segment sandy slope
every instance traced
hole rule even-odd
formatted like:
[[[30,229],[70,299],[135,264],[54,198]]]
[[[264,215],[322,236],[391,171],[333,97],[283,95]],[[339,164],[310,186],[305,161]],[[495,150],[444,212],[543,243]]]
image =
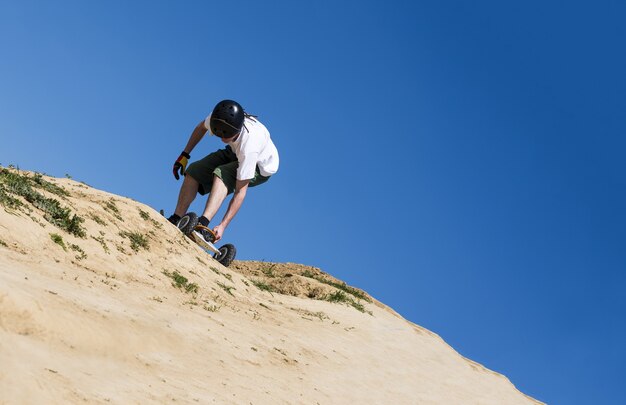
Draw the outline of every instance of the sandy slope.
[[[238,262],[229,270],[219,265],[148,207],[132,200],[99,191],[68,179],[52,179],[72,194],[58,200],[86,219],[87,238],[76,238],[46,222],[39,210],[9,213],[0,207],[0,403],[160,403],[164,402],[262,404],[290,403],[323,404],[346,403],[396,404],[527,404],[540,403],[522,394],[504,377],[462,357],[436,335],[407,321],[380,303],[361,300],[365,313],[350,306],[320,299],[335,289],[310,277],[310,272],[329,277],[317,269],[297,265]],[[197,294],[176,288],[166,274],[176,270],[198,286]],[[147,237],[150,247],[134,251],[120,231],[139,231]],[[254,285],[260,281],[290,295],[263,291]],[[62,235],[67,251],[51,240],[50,233]],[[70,243],[80,247],[87,257],[69,248]],[[112,205],[124,216],[118,219]],[[309,277],[301,276],[308,269]]]

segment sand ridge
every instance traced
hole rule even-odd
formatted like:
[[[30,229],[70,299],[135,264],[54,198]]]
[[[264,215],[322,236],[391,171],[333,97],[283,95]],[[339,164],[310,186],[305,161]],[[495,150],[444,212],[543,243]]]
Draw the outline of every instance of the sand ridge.
[[[83,219],[84,237],[75,236],[48,222],[45,212],[23,199],[21,209],[0,207],[0,403],[158,403],[174,401],[181,403],[309,404],[366,403],[420,404],[449,403],[480,404],[532,404],[541,403],[522,394],[503,376],[460,356],[437,335],[409,322],[359,289],[352,289],[318,268],[290,263],[236,262],[226,269],[182,235],[150,207],[127,198],[100,191],[70,179],[57,179],[43,178],[67,191],[65,197],[41,188],[41,194],[55,199]],[[173,272],[187,280],[177,283]]]

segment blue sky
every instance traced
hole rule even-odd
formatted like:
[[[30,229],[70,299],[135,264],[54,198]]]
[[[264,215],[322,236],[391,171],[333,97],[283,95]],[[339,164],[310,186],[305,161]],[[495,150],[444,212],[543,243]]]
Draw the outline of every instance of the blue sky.
[[[318,266],[348,283],[363,288],[413,322],[437,332],[460,353],[508,376],[522,392],[552,404],[625,403],[626,342],[626,171],[623,158],[626,145],[626,53],[626,5],[618,1],[582,2],[328,1],[310,2],[106,1],[0,1],[0,163],[60,176],[70,175],[97,188],[136,199],[157,209],[173,210],[180,184],[172,178],[171,167],[195,126],[221,98],[234,98],[266,124],[281,154],[281,171],[265,185],[252,190],[224,238],[238,246],[239,258],[303,263]],[[206,137],[191,154],[194,161],[221,146],[218,140]],[[205,202],[198,199],[193,207],[198,212]]]

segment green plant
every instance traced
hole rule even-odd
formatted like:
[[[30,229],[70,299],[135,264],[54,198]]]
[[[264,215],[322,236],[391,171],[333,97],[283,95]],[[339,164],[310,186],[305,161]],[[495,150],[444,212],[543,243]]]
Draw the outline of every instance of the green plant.
[[[228,286],[218,281],[217,280],[217,285],[219,286],[227,292],[228,294],[233,295],[231,291],[232,290],[237,289],[233,286]]]
[[[90,213],[89,215],[91,219],[93,219],[96,223],[100,225],[105,226],[107,225],[105,221],[103,220],[97,215],[93,213]]]
[[[35,173],[32,179],[35,185],[44,190],[51,193],[61,197],[68,197],[70,194],[63,188],[49,181],[45,180],[41,174]]]
[[[8,247],[7,243],[5,242],[1,239],[0,240],[0,245],[6,247]]]
[[[140,247],[146,250],[149,250],[149,244],[147,238],[143,234],[136,232],[120,231],[119,235],[130,240],[131,248],[136,252],[138,252]]]
[[[350,297],[343,291],[338,290],[325,296],[324,299],[327,301],[335,303],[344,303],[353,307],[361,312],[366,312],[364,305]],[[367,312],[370,313],[372,312]]]
[[[197,293],[200,287],[195,283],[189,283],[189,280],[185,276],[181,275],[177,270],[171,273],[165,270],[162,273],[169,277],[173,280],[172,285],[188,293]]]
[[[84,219],[72,213],[69,208],[61,206],[60,202],[56,199],[47,197],[40,193],[34,188],[41,188],[51,193],[65,197],[69,194],[63,189],[46,180],[39,174],[35,174],[32,178],[27,175],[0,168],[0,184],[2,184],[0,195],[0,203],[11,209],[19,208],[24,204],[9,194],[24,198],[30,204],[42,212],[45,220],[63,230],[78,237],[82,238],[86,236],[85,230],[82,226]]]
[[[110,251],[104,239],[103,234],[100,235],[102,236],[97,237],[91,236],[91,238],[95,240],[100,243],[100,244],[103,248],[105,252],[105,253],[110,254]]]
[[[50,236],[51,240],[55,243],[62,247],[64,251],[67,251],[67,248],[61,236],[55,233],[51,233]]]
[[[147,221],[151,222],[151,224],[157,228],[162,229],[162,224],[157,221],[151,217],[149,213],[139,208],[138,208],[141,218]]]
[[[6,211],[6,209],[10,210],[14,210],[19,208],[23,206],[22,201],[12,196],[5,190],[4,185],[0,183],[0,205],[4,206]]]
[[[271,293],[276,291],[275,290],[274,287],[263,282],[259,280],[251,280],[252,283],[258,288],[263,291],[266,291]]]
[[[87,258],[87,255],[82,248],[75,244],[70,244],[69,246],[71,250],[75,251],[79,253],[79,255],[77,255],[74,257],[78,260],[82,260]]]
[[[327,279],[308,270],[305,270],[301,275],[305,277],[311,278],[316,280],[324,284],[326,284],[352,295],[358,299],[361,299],[371,303],[371,299],[363,292],[353,287],[348,286],[345,282],[337,282]]]
[[[106,211],[107,211],[114,215],[118,220],[122,220],[119,209],[118,209],[114,199],[112,198],[101,204]]]
[[[272,263],[274,264],[271,264],[267,267],[263,267],[261,270],[266,276],[272,278],[276,277],[274,273],[274,268],[276,267],[276,263]]]

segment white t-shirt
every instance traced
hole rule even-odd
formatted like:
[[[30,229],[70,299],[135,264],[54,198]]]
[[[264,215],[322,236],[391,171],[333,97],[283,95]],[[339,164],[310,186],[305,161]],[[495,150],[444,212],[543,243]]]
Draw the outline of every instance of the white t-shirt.
[[[244,121],[245,125],[242,129],[241,133],[234,142],[227,142],[236,154],[239,164],[237,174],[237,180],[249,180],[254,178],[255,170],[258,164],[260,175],[268,177],[276,173],[279,166],[279,156],[276,148],[270,137],[269,131],[262,123],[255,119],[246,117]],[[210,122],[211,114],[205,120],[204,125],[210,132]]]

